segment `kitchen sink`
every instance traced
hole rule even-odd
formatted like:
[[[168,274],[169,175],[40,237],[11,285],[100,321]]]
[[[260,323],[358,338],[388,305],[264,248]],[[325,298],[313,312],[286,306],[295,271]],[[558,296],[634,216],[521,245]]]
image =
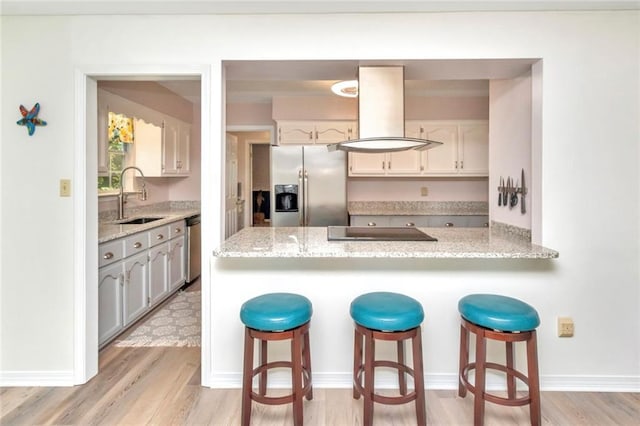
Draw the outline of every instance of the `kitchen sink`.
[[[163,219],[162,217],[139,217],[141,218],[137,218],[118,222],[120,224],[143,224],[151,222],[158,220]]]

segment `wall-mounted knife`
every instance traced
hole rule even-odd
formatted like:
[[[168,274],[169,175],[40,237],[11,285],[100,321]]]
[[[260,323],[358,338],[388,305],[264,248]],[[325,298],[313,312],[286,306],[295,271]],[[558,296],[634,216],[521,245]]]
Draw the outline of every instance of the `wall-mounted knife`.
[[[498,202],[498,206],[502,206],[502,193],[504,184],[502,176],[501,175],[499,182],[499,191]]]
[[[526,212],[525,201],[526,189],[525,182],[524,169],[522,169],[521,174],[521,186],[520,190],[521,196],[521,214],[525,214]]]

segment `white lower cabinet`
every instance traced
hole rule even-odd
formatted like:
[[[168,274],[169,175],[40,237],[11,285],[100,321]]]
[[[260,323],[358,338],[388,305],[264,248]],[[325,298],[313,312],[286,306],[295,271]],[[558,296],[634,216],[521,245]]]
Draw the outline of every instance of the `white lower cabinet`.
[[[169,254],[169,243],[164,243],[149,250],[149,299],[151,306],[163,300],[169,291],[169,278],[168,274]]]
[[[105,243],[100,245],[99,294],[99,346],[103,347],[128,327],[180,288],[186,281],[186,264],[185,221],[181,220]]]
[[[185,283],[186,275],[186,256],[185,235],[173,239],[169,242],[170,248],[168,260],[168,268],[169,284],[170,290],[178,288]]]
[[[99,334],[98,336],[100,344],[109,340],[116,335],[123,329],[122,300],[122,286],[124,281],[123,266],[123,262],[119,262],[100,268],[99,273],[98,289],[99,299]]]
[[[124,326],[127,326],[143,315],[147,311],[148,305],[148,253],[144,252],[137,255],[132,256],[126,259],[124,263],[123,305]]]

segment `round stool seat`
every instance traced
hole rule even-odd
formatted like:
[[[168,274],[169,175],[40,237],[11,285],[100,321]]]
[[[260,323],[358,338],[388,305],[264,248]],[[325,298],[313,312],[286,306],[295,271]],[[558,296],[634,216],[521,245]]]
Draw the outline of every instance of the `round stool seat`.
[[[533,307],[526,303],[514,298],[499,295],[485,294],[474,294],[466,296],[459,300],[458,307],[459,312],[463,318],[472,323],[490,329],[502,331],[527,331],[536,329],[540,323],[540,320],[537,312]]]
[[[373,292],[359,296],[352,301],[350,308],[350,312],[351,316],[356,323],[364,327],[375,330],[394,332],[408,330],[419,326],[424,319],[424,312],[422,306],[417,300],[402,294],[387,292]]]
[[[309,299],[300,295],[289,293],[269,293],[250,299],[243,304],[240,311],[240,316],[241,320],[247,327],[258,330],[267,331],[278,331],[289,330],[297,327],[311,320],[312,312],[312,305]]]

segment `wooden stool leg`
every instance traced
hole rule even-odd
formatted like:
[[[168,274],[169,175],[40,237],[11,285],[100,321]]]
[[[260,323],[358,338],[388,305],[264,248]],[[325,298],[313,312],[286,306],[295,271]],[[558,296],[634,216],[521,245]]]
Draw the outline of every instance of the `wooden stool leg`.
[[[268,352],[268,341],[264,340],[261,340],[260,351],[260,365],[263,365],[267,364]],[[267,385],[267,371],[265,370],[260,374],[259,379],[259,394],[263,396],[266,395]]]
[[[371,331],[365,331],[364,343],[365,347],[364,352],[365,359],[364,364],[364,391],[363,414],[363,426],[372,426],[373,422],[373,398],[372,398],[374,391],[374,374],[375,342]]]
[[[527,354],[529,389],[529,396],[531,400],[530,405],[530,418],[532,426],[541,426],[541,406],[539,384],[538,359],[537,356],[537,342],[536,331],[532,330],[530,339],[527,342]]]
[[[361,387],[362,385],[362,381],[358,379],[357,375],[361,365],[362,365],[362,361],[363,353],[362,354],[363,346],[363,335],[355,328],[354,335],[354,355],[353,378],[354,385],[353,388],[353,398],[358,400],[361,396],[355,385],[357,381]]]
[[[507,395],[509,399],[516,399],[516,378],[514,374],[513,375],[514,365],[513,342],[505,342],[506,348],[506,356],[507,378]]]
[[[463,370],[469,362],[469,330],[467,329],[461,324],[460,329],[460,343],[459,366],[458,395],[461,397],[465,397],[467,393],[467,390],[462,381]]]
[[[484,410],[485,402],[484,398],[486,373],[485,361],[486,357],[486,342],[484,333],[477,333],[476,335],[475,384],[474,407],[474,426],[482,426],[484,421]]]
[[[407,393],[406,373],[402,370],[398,370],[399,389],[400,395],[406,395]],[[397,341],[397,355],[398,363],[405,366],[404,349],[404,341]]]
[[[416,335],[412,340],[413,358],[414,380],[416,396],[415,405],[416,403],[416,410],[417,426],[426,426],[426,414],[424,380],[422,350],[421,328],[419,326],[416,331]]]
[[[309,378],[304,374],[304,386],[310,385],[308,391],[306,395],[307,400],[313,400],[312,378],[312,374],[310,352],[310,342],[309,333],[308,331],[304,333],[303,364],[303,368],[308,372]]]
[[[249,328],[245,328],[244,356],[243,371],[242,405],[241,412],[241,422],[242,426],[249,426],[251,413],[251,399],[253,371],[253,359],[254,347],[253,338],[251,337]]]
[[[293,405],[293,410],[294,426],[303,426],[303,405],[302,384],[303,380],[302,375],[302,337],[298,328],[294,332],[291,344],[292,377]]]

